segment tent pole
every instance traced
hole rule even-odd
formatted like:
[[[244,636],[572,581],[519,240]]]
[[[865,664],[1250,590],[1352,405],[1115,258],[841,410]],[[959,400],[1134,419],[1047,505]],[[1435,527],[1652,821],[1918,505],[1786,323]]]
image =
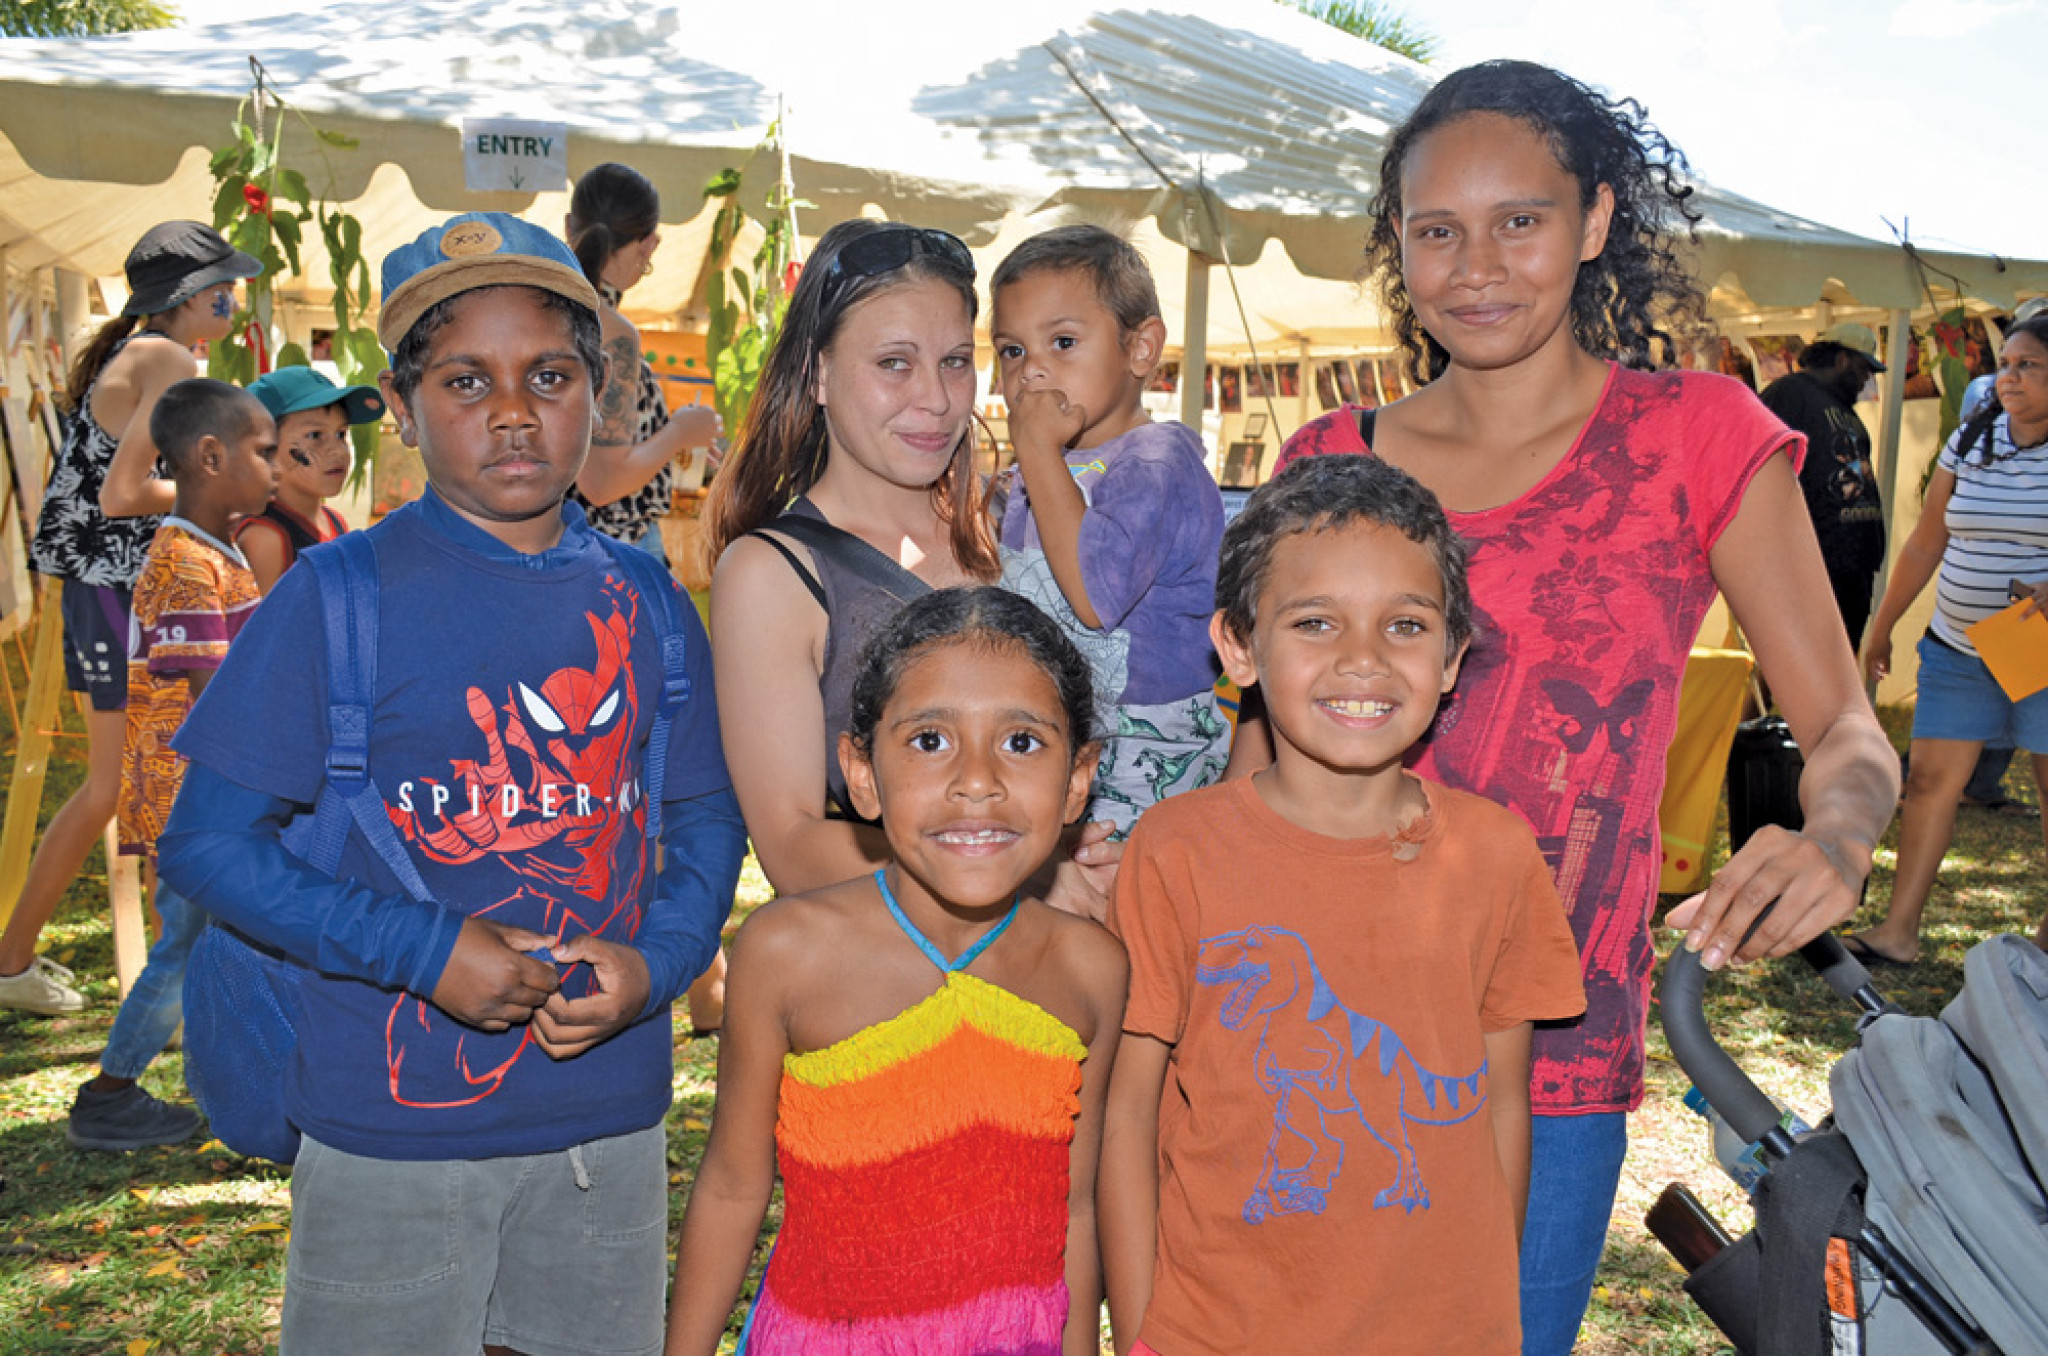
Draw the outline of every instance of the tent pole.
[[[57,267],[54,272],[59,332],[57,337],[66,370],[74,359],[83,333],[90,320],[88,282],[85,276],[72,270]]]
[[[1188,249],[1186,267],[1180,420],[1199,435],[1203,429],[1203,414],[1207,359],[1206,340],[1208,325],[1210,270],[1214,261],[1193,249]]]
[[[1900,545],[1897,529],[1901,488],[1898,473],[1899,452],[1910,335],[1910,313],[1903,308],[1890,311],[1885,359],[1887,370],[1880,383],[1881,413],[1874,471],[1882,493],[1887,551],[1873,584],[1873,598],[1881,599],[1888,584],[1889,574]]]
[[[1299,378],[1295,416],[1298,428],[1309,421],[1309,393],[1312,381],[1310,345],[1305,338],[1299,342],[1298,349]]]

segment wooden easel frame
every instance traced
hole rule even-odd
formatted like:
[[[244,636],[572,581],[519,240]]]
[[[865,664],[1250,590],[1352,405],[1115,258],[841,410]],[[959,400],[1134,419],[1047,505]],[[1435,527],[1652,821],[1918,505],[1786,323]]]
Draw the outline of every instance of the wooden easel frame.
[[[28,688],[18,728],[19,739],[4,819],[0,824],[0,927],[4,927],[17,907],[32,857],[44,784],[64,693],[60,580],[45,579],[30,597],[36,613],[34,640],[29,653]],[[39,288],[22,302],[28,309],[27,321],[18,332],[14,322],[17,297],[0,247],[0,400],[10,400],[24,390],[47,402],[55,392],[59,376],[49,365],[49,313]],[[120,995],[125,998],[146,961],[149,941],[142,905],[140,859],[119,854],[117,833],[111,823],[103,835],[116,974]],[[31,528],[16,460],[37,455],[45,486],[56,449],[48,420],[24,420],[43,436],[21,429],[17,420],[5,419],[0,449],[6,492],[0,511],[21,513],[24,541]]]

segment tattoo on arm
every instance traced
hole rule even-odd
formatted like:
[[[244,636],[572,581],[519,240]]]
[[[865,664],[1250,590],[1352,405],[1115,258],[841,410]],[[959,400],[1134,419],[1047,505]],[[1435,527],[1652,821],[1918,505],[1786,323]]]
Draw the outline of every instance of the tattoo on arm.
[[[640,377],[641,356],[632,335],[619,335],[604,344],[610,367],[610,377],[598,400],[599,421],[593,437],[593,443],[615,446],[630,446],[636,442],[637,422],[635,418]]]

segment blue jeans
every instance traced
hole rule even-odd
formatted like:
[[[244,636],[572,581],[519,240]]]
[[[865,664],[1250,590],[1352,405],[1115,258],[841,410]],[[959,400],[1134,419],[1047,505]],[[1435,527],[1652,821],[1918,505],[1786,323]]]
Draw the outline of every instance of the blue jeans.
[[[153,900],[161,922],[159,938],[149,953],[144,969],[120,1006],[99,1065],[103,1073],[114,1078],[136,1079],[166,1046],[182,1018],[182,992],[187,962],[193,946],[207,922],[207,914],[158,881]]]
[[[1572,1351],[1602,1255],[1627,1143],[1626,1114],[1616,1112],[1568,1116],[1534,1115],[1531,1119],[1531,1181],[1520,1258],[1523,1356],[1561,1356]]]

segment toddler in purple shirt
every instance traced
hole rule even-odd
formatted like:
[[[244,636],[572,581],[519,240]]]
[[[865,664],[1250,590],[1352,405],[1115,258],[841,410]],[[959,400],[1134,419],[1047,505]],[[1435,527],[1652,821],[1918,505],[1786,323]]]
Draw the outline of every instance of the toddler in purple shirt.
[[[1180,423],[1152,423],[1140,397],[1163,352],[1165,330],[1149,270],[1133,246],[1097,226],[1069,226],[1035,235],[1009,254],[993,275],[991,330],[1017,461],[997,499],[1004,586],[1032,599],[1062,625],[1093,666],[1102,727],[1107,730],[1087,817],[1112,823],[1121,838],[1145,808],[1161,799],[1220,779],[1230,736],[1214,697],[1215,662],[1208,634],[1224,514],[1199,438]]]

